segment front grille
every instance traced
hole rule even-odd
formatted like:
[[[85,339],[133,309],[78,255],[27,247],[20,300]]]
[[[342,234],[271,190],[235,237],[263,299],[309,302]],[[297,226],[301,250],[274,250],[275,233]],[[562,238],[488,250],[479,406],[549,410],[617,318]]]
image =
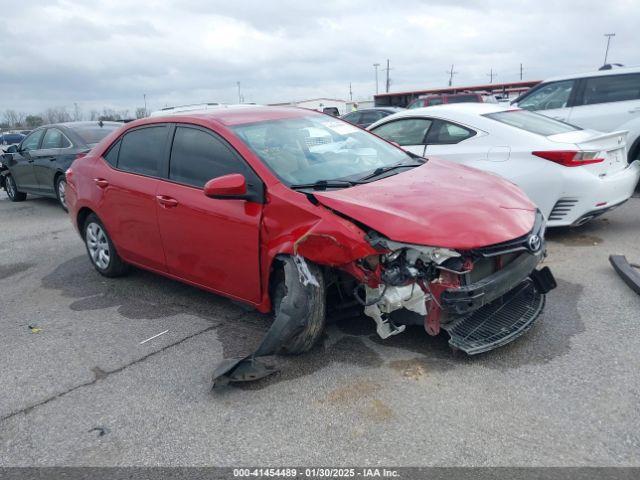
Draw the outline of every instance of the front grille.
[[[512,341],[527,331],[542,311],[545,301],[545,296],[539,293],[531,280],[527,279],[515,288],[500,298],[484,306],[470,315],[461,319],[442,326],[450,335],[449,344],[453,347],[461,350],[471,355],[489,351]]]
[[[556,203],[551,212],[549,216],[549,221],[561,220],[565,218],[570,213],[574,206],[578,203],[579,199],[563,198]]]

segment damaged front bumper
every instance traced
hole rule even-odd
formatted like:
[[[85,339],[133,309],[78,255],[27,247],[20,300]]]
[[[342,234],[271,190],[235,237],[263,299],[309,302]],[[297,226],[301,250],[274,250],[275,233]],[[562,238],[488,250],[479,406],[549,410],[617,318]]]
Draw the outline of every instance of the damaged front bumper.
[[[401,333],[407,324],[423,323],[428,334],[436,335],[443,329],[449,334],[451,346],[471,354],[481,353],[508,343],[527,331],[542,311],[546,293],[556,287],[556,282],[548,266],[538,270],[538,266],[545,256],[543,217],[539,215],[532,231],[523,237],[512,241],[471,252],[457,252],[420,246],[400,244],[376,238],[377,243],[392,252],[381,258],[381,282],[377,287],[365,286],[364,312],[376,322],[378,334],[383,338]]]

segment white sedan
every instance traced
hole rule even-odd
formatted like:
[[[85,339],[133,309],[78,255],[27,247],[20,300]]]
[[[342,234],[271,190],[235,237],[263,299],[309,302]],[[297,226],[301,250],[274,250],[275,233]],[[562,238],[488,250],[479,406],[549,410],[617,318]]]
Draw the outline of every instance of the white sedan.
[[[468,103],[436,106],[409,110],[386,117],[367,129],[383,138],[396,143],[406,150],[424,157],[435,156],[497,174],[509,180],[522,188],[547,218],[549,226],[578,226],[621,204],[631,197],[640,177],[640,160],[627,164],[626,145],[626,131],[604,133],[579,128],[535,113],[501,105]]]

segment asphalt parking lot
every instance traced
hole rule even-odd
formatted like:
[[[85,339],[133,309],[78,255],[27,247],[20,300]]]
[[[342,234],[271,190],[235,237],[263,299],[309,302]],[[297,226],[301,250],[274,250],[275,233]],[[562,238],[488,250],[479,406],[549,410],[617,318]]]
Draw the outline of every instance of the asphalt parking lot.
[[[31,198],[15,205],[0,193],[0,462],[1,466],[35,465],[216,465],[220,466],[347,465],[554,465],[640,465],[640,299],[616,275],[608,263],[608,254],[621,253],[640,262],[640,198],[632,198],[626,205],[581,228],[549,232],[548,262],[560,284],[548,297],[544,315],[524,338],[499,350],[473,358],[450,352],[445,337],[431,338],[418,328],[384,342],[376,337],[372,321],[359,317],[331,325],[322,344],[305,356],[276,359],[283,372],[260,382],[211,393],[209,376],[220,359],[249,353],[269,326],[269,318],[247,310],[227,300],[137,269],[124,279],[103,279],[91,268],[82,243],[63,211],[52,200]],[[168,329],[168,333],[141,345],[141,341]]]

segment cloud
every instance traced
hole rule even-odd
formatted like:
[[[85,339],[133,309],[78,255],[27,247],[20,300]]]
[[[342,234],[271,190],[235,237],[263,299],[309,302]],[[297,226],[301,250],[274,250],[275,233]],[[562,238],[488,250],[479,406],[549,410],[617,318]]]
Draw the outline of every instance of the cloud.
[[[595,69],[603,61],[605,32],[616,31],[609,60],[629,64],[640,64],[635,31],[640,19],[640,12],[631,0],[595,1],[539,1],[499,2],[494,0],[449,2],[336,0],[309,2],[286,0],[276,2],[187,0],[167,2],[113,0],[108,2],[60,0],[56,2],[27,0],[17,8],[0,1],[6,27],[0,37],[3,65],[0,77],[0,110],[10,108],[33,113],[51,106],[80,104],[84,110],[106,107],[135,110],[146,93],[150,107],[205,101],[236,102],[237,94],[236,82],[240,80],[245,100],[263,103],[322,96],[347,98],[350,81],[356,98],[370,97],[375,89],[373,64],[391,60],[392,90],[443,86],[448,81],[446,70],[455,63],[457,85],[487,82],[490,67],[497,73],[497,81],[518,80],[520,62],[524,65],[525,78],[543,78],[559,74]]]

